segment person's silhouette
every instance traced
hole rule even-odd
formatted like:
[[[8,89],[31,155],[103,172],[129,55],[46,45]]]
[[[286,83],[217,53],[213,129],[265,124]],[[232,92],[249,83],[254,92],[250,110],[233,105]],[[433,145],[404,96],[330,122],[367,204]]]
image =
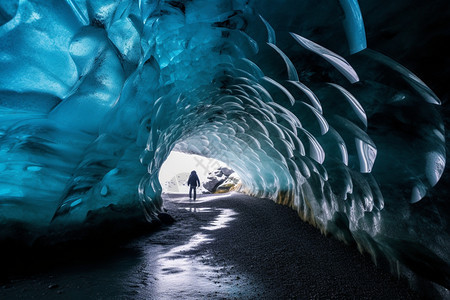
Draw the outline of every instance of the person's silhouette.
[[[196,188],[197,186],[200,187],[200,182],[195,170],[193,170],[190,175],[187,183],[189,186],[189,197],[191,200],[192,196],[192,190],[193,192],[193,199],[195,202],[196,198]]]

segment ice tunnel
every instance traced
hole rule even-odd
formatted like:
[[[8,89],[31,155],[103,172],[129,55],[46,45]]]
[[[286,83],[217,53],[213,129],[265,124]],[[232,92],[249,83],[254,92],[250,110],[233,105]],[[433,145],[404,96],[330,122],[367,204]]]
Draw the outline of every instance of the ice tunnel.
[[[394,49],[396,35],[406,47],[392,50],[393,54],[401,53],[415,41],[411,34],[401,34],[403,29],[394,25],[390,28],[377,27],[388,18],[398,20],[402,9],[420,21],[421,14],[439,11],[439,6],[414,2],[418,9],[406,9],[411,2],[397,1],[388,5],[354,0],[327,1],[161,0],[150,1],[134,0],[9,0],[0,2],[0,235],[0,239],[22,239],[31,244],[42,236],[61,237],[74,229],[97,225],[107,220],[155,220],[163,206],[158,170],[172,150],[219,159],[237,171],[242,181],[241,192],[270,199],[295,209],[301,218],[329,234],[370,253],[375,261],[388,261],[394,271],[424,278],[443,290],[450,288],[448,210],[445,186],[434,187],[444,173],[446,159],[445,118],[439,105],[448,99],[440,97],[406,65],[376,49]],[[447,34],[428,17],[429,26],[411,26],[436,34],[420,37],[431,43],[434,38]]]

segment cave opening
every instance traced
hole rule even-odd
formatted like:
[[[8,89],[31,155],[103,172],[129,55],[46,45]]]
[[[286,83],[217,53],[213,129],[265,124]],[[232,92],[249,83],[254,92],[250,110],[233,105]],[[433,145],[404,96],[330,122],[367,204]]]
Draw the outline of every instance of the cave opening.
[[[176,151],[171,151],[159,170],[159,174],[158,178],[162,188],[162,194],[188,194],[189,190],[187,183],[188,178],[191,171],[195,170],[200,180],[200,186],[197,192],[199,194],[206,194],[225,191],[224,187],[218,191],[218,188],[234,173],[229,181],[228,188],[235,187],[238,183],[239,176],[235,173],[233,169],[224,162],[217,159]]]

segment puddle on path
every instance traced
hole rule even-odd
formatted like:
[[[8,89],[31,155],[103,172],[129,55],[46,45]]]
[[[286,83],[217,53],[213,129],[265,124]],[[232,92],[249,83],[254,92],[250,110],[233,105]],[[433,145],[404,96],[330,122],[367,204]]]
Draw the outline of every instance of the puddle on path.
[[[210,231],[220,229],[226,227],[228,223],[234,219],[233,217],[237,214],[234,210],[230,209],[221,209],[220,208],[221,212],[216,219],[209,224],[209,226],[204,226],[200,228],[203,229],[208,230]]]
[[[203,226],[198,226],[198,232],[191,237],[188,242],[175,247],[159,251],[156,257],[154,249],[149,248],[146,255],[147,265],[145,272],[153,275],[149,278],[152,288],[148,290],[151,295],[147,294],[147,297],[153,295],[159,299],[173,299],[177,298],[188,299],[198,299],[207,297],[216,299],[249,298],[240,287],[251,282],[239,273],[239,277],[231,271],[234,267],[230,265],[217,263],[208,253],[198,253],[199,246],[214,242],[210,232],[226,227],[238,215],[233,209],[189,206],[182,209],[193,214],[217,214],[214,219],[208,222]],[[177,198],[174,202],[179,203],[203,203],[217,198],[215,196],[199,198],[194,202],[186,198]]]
[[[165,200],[173,203],[171,211],[180,216],[180,221],[159,231],[155,232],[119,249],[109,258],[99,261],[87,255],[76,264],[63,260],[59,267],[42,271],[36,269],[35,274],[23,276],[0,287],[0,299],[31,299],[42,297],[48,299],[175,299],[256,299],[257,284],[248,275],[237,273],[232,265],[209,250],[207,245],[215,242],[214,238],[221,229],[229,226],[238,215],[234,210],[228,208],[208,207],[206,202],[230,195],[201,197],[194,202],[185,197]]]
[[[234,194],[232,193],[226,193],[222,194],[213,194],[205,196],[206,195],[199,195],[199,196],[195,201],[191,199],[184,195],[171,194],[169,195],[165,194],[165,196],[163,193],[163,198],[165,198],[165,201],[170,201],[175,203],[186,204],[191,204],[204,203],[209,201],[214,200],[222,199],[230,197]]]

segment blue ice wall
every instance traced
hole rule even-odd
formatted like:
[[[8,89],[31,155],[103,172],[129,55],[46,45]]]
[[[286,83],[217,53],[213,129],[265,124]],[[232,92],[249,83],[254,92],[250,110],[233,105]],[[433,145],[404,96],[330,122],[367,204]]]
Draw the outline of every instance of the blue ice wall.
[[[387,260],[397,270],[416,273],[449,288],[449,238],[445,214],[431,214],[428,208],[436,209],[433,204],[417,206],[443,174],[446,160],[444,123],[437,108],[441,101],[431,89],[405,66],[378,51],[367,49],[363,17],[357,0],[325,1],[236,1],[112,1],[80,0],[52,1],[22,0],[3,2],[0,6],[0,205],[1,239],[10,238],[20,232],[30,243],[40,236],[64,234],[87,223],[96,226],[107,220],[155,219],[162,206],[158,171],[170,151],[175,150],[221,159],[238,172],[244,184],[241,192],[272,199],[296,209],[302,219],[372,255],[375,260]]]

